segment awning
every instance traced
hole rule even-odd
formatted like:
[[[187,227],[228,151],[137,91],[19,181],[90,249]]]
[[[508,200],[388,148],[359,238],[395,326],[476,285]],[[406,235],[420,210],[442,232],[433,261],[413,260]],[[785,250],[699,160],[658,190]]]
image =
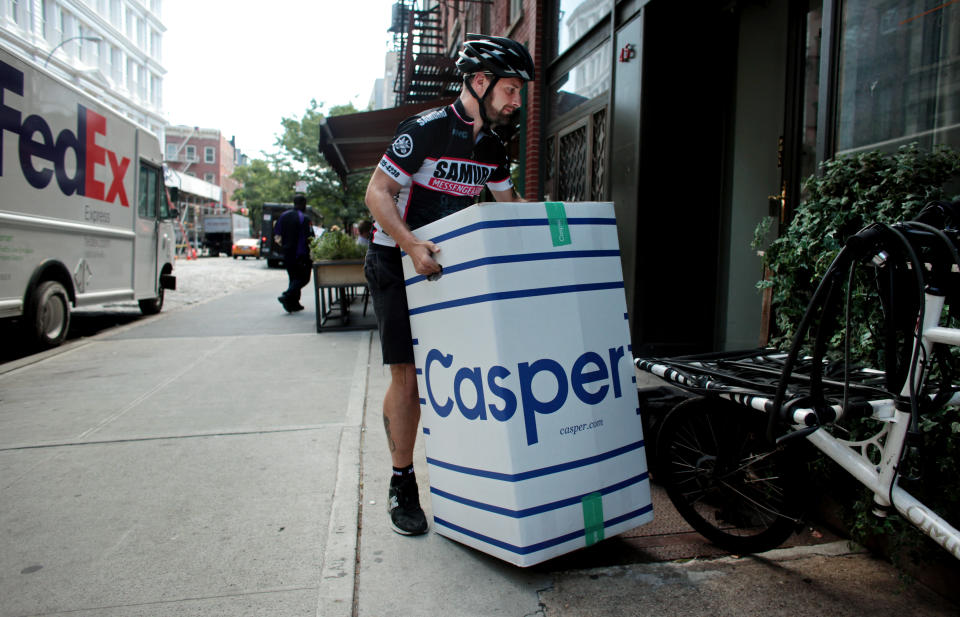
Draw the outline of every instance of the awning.
[[[328,117],[320,124],[319,151],[344,182],[348,174],[360,170],[373,167],[377,164],[395,135],[396,128],[405,119],[422,111],[451,103],[453,99],[439,99],[431,101],[415,103],[379,110]]]

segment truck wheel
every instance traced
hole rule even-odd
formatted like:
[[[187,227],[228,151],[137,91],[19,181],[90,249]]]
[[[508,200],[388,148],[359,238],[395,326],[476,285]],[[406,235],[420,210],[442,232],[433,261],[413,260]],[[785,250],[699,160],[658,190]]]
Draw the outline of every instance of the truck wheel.
[[[162,309],[164,298],[164,294],[165,290],[161,287],[159,288],[157,297],[155,298],[139,300],[138,303],[142,314],[147,315],[151,315],[158,314]]]
[[[68,331],[70,320],[70,303],[68,293],[62,284],[56,281],[46,281],[37,286],[33,293],[26,316],[31,338],[36,345],[42,348],[51,348],[60,345],[65,339]]]

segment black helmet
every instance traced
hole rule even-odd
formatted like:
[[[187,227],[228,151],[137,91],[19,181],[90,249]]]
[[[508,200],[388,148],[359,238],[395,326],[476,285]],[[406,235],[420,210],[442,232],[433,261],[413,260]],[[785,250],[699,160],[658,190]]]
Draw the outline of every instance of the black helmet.
[[[518,78],[524,81],[531,81],[536,77],[533,59],[524,45],[512,39],[478,34],[467,34],[463,49],[456,62],[456,67],[465,75],[481,72],[488,72],[498,77],[507,78]]]

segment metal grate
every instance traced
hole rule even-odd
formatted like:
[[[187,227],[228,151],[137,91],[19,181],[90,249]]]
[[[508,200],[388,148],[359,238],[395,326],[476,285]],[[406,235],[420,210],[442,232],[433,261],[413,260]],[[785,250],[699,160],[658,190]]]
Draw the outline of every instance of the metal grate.
[[[559,182],[558,195],[558,200],[584,200],[587,192],[587,126],[581,126],[573,131],[560,137],[558,178]]]
[[[546,181],[552,180],[555,177],[556,169],[555,153],[556,137],[552,136],[547,140],[546,155]]]
[[[593,116],[592,165],[592,200],[601,202],[605,196],[606,172],[606,108],[597,111]]]

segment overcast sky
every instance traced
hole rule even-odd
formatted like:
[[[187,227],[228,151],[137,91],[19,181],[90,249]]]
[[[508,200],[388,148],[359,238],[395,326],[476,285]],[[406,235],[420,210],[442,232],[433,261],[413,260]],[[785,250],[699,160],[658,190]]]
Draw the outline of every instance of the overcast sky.
[[[163,83],[164,114],[169,123],[221,130],[227,139],[236,135],[236,146],[251,158],[260,158],[261,149],[272,153],[282,117],[301,117],[312,99],[325,104],[324,109],[351,102],[361,111],[367,107],[375,79],[384,75],[384,55],[392,46],[392,35],[388,33],[394,0],[271,0],[267,2],[248,0],[164,0],[161,17],[166,29],[163,38],[163,66],[167,71]]]

